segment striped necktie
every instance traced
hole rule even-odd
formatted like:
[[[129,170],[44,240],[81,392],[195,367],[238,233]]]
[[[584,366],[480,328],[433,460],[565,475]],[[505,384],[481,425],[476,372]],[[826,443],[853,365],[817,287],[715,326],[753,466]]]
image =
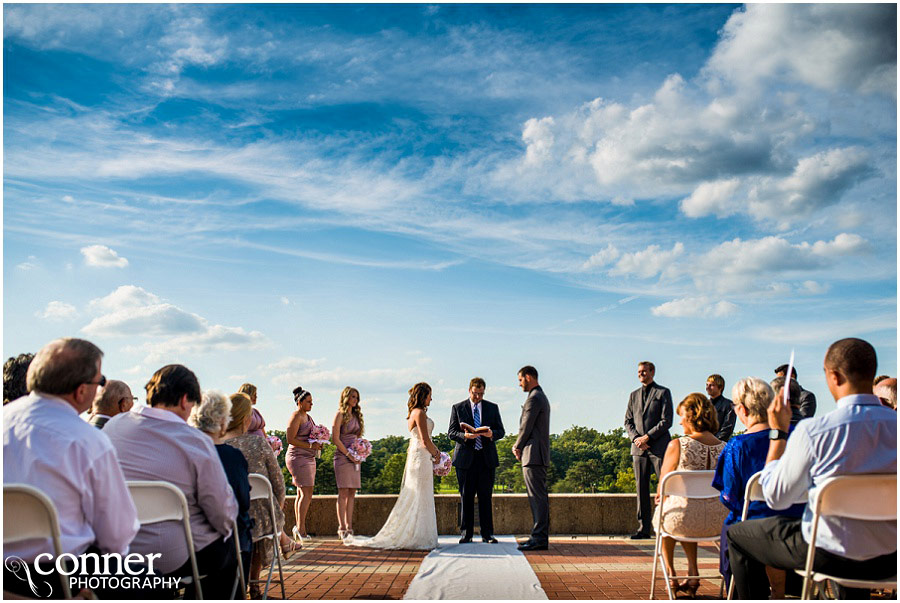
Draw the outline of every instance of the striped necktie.
[[[481,419],[478,405],[476,404],[474,407],[473,416],[474,414],[474,426],[477,430],[481,425]],[[475,450],[482,450],[482,444],[479,436],[475,440]]]

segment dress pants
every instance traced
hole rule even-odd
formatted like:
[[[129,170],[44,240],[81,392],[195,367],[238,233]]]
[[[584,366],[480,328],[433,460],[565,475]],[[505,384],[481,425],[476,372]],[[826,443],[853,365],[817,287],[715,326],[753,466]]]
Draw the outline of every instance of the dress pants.
[[[196,556],[199,574],[207,577],[200,580],[204,599],[229,599],[233,588],[239,561],[236,557],[233,539],[236,535],[232,535],[228,540],[218,539],[196,552]],[[167,576],[192,576],[192,569],[189,558],[182,566]],[[185,599],[196,599],[195,590],[191,584],[185,590]],[[243,600],[243,593],[237,592],[235,597]]]
[[[800,518],[777,516],[742,522],[728,527],[727,536],[731,569],[735,583],[735,596],[739,599],[765,599],[769,597],[769,588],[765,570],[766,565],[790,571],[804,567],[808,548],[802,536]],[[814,562],[814,570],[840,577],[867,579],[882,579],[895,575],[897,564],[896,552],[862,561],[845,558],[817,547]],[[869,599],[869,590],[837,588],[836,597],[843,599]]]
[[[544,545],[548,544],[549,534],[549,499],[547,487],[547,467],[540,465],[528,465],[523,467],[523,474],[534,523],[530,540],[537,544]]]
[[[653,530],[652,525],[652,512],[650,494],[650,482],[651,470],[659,477],[662,463],[662,458],[649,453],[644,456],[633,456],[633,467],[636,481],[637,499],[637,516],[640,531],[646,534],[651,534]]]
[[[479,509],[479,523],[481,538],[493,537],[492,508],[492,494],[495,478],[495,468],[488,466],[483,450],[476,450],[473,454],[473,461],[467,469],[456,468],[462,503],[462,511],[460,523],[460,531],[464,536],[472,537],[474,528],[474,501],[477,494]]]

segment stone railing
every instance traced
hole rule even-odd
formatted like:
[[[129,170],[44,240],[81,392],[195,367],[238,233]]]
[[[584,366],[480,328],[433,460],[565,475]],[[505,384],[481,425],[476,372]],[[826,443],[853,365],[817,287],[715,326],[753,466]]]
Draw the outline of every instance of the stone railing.
[[[637,527],[635,494],[550,494],[551,534],[597,534],[620,535],[633,533]],[[498,534],[529,534],[532,527],[531,509],[526,494],[493,494],[493,511],[494,531]],[[354,514],[354,531],[358,534],[370,535],[376,533],[386,520],[398,495],[357,495]],[[308,532],[321,536],[337,535],[336,495],[317,495],[312,499],[306,522]],[[435,496],[438,533],[443,534],[456,534],[460,499],[457,494],[440,494]],[[294,496],[288,496],[284,506],[286,519],[285,531],[289,534],[294,524]]]

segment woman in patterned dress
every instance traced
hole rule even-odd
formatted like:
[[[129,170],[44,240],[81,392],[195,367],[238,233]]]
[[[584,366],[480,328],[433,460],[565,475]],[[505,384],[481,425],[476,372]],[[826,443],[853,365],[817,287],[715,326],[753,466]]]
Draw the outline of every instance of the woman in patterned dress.
[[[337,448],[333,461],[338,492],[336,507],[339,527],[338,534],[341,539],[353,534],[352,523],[355,493],[361,486],[360,462],[350,456],[348,448],[357,438],[361,437],[364,431],[364,419],[359,405],[360,397],[358,390],[348,386],[342,391],[338,411],[335,416],[332,431],[332,441]]]
[[[286,432],[286,439],[289,444],[285,458],[286,465],[292,476],[294,484],[297,488],[295,507],[296,524],[293,529],[294,540],[309,540],[311,536],[307,535],[305,520],[311,502],[315,481],[317,452],[322,448],[322,444],[309,442],[309,434],[315,424],[309,412],[314,404],[311,393],[298,386],[292,391],[297,408],[291,415]]]
[[[718,429],[718,421],[715,408],[706,396],[700,393],[691,393],[676,407],[685,435],[670,442],[665,453],[660,473],[660,482],[667,473],[677,470],[710,470],[715,469],[718,457],[726,444],[713,435]],[[662,531],[676,536],[699,537],[718,534],[728,511],[717,499],[689,499],[677,496],[667,496],[661,504],[657,493],[657,506],[652,524],[657,527],[660,510],[664,508],[666,512],[663,518]],[[662,555],[669,574],[673,591],[684,591],[693,597],[699,586],[699,579],[690,579],[681,584],[675,578],[674,553],[675,539],[667,537],[662,537]],[[688,575],[698,575],[697,543],[681,541],[688,563]]]

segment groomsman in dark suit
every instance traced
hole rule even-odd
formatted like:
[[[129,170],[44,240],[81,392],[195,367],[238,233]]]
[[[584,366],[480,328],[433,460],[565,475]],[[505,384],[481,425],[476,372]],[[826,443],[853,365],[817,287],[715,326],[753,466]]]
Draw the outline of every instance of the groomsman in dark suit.
[[[518,550],[547,550],[549,535],[549,499],[547,487],[547,471],[550,464],[550,403],[539,384],[537,370],[531,366],[524,366],[518,373],[519,385],[528,395],[522,409],[518,438],[513,447],[513,453],[523,466],[523,473],[534,522],[531,536],[528,541],[518,545]]]
[[[636,482],[637,496],[637,515],[639,522],[638,531],[630,537],[634,539],[647,539],[651,538],[652,522],[650,495],[650,476],[652,470],[659,477],[663,457],[671,438],[669,432],[673,419],[673,405],[670,390],[654,382],[655,368],[653,362],[643,361],[638,364],[638,377],[642,386],[630,394],[624,422],[625,429],[632,442],[631,452]]]
[[[492,511],[492,494],[496,469],[499,464],[495,441],[504,437],[505,433],[497,404],[483,399],[486,385],[482,378],[476,377],[470,381],[468,399],[452,406],[448,436],[456,442],[452,463],[456,470],[462,504],[460,527],[461,534],[460,543],[472,542],[474,526],[474,501],[477,494],[479,505],[479,522],[482,541],[486,543],[498,543],[493,534]],[[475,434],[462,427],[463,423],[474,429],[488,428]]]

